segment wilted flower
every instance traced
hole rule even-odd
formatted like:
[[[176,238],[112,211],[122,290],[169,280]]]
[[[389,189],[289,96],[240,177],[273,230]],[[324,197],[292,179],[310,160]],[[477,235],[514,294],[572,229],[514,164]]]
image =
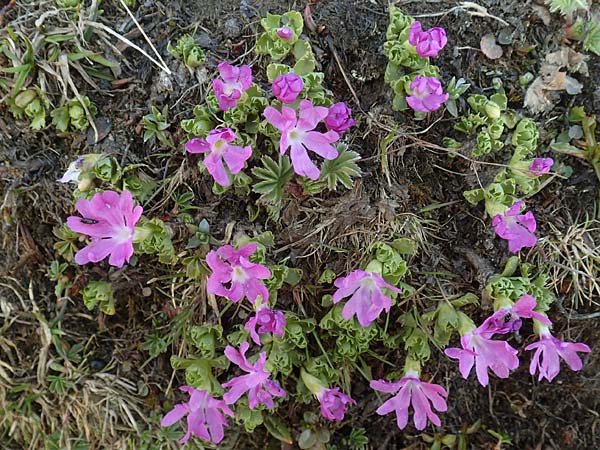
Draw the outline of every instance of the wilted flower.
[[[231,182],[223,163],[223,159],[228,167],[231,174],[238,174],[244,167],[245,162],[251,157],[252,152],[252,148],[249,146],[242,147],[228,144],[237,138],[237,135],[229,128],[212,129],[206,139],[196,138],[192,139],[185,144],[185,149],[190,153],[210,153],[204,158],[203,163],[207,170],[212,176],[216,182],[222,186],[229,186]]]
[[[552,335],[547,327],[541,325],[540,330],[540,340],[525,347],[525,350],[529,350],[536,349],[531,361],[529,370],[532,376],[539,370],[538,380],[545,378],[550,382],[556,377],[560,371],[560,357],[564,360],[572,370],[577,371],[582,370],[583,364],[577,352],[591,352],[590,347],[582,343],[571,343],[562,341],[556,338]]]
[[[120,194],[114,191],[108,190],[101,193],[96,193],[91,200],[81,199],[77,201],[76,208],[83,217],[73,216],[68,217],[67,224],[72,231],[91,236],[91,244],[77,252],[74,260],[81,265],[91,262],[98,262],[110,255],[109,264],[120,268],[133,256],[133,238],[136,225],[144,209],[140,206],[134,207],[132,192],[125,190]]]
[[[424,58],[429,57],[436,57],[445,46],[447,42],[446,32],[443,28],[437,27],[432,28],[426,31],[422,31],[422,25],[420,21],[416,21],[411,24],[408,39],[410,44],[416,47],[416,51],[418,55]]]
[[[477,378],[482,386],[487,386],[489,380],[488,367],[500,378],[507,378],[509,375],[509,371],[518,367],[519,361],[517,355],[517,350],[512,347],[505,341],[491,339],[495,331],[490,329],[486,322],[479,327],[461,337],[461,343],[462,349],[458,348],[446,348],[445,353],[448,357],[459,360],[459,370],[463,378],[467,379],[473,366],[475,363]]]
[[[445,399],[448,395],[447,391],[440,385],[422,382],[419,378],[417,372],[409,370],[403,378],[396,382],[389,382],[382,380],[372,380],[370,383],[371,388],[378,391],[388,393],[397,393],[396,395],[385,402],[376,410],[377,414],[382,415],[395,411],[397,418],[397,425],[399,429],[404,429],[408,422],[408,409],[411,404],[414,411],[414,422],[415,426],[418,430],[422,430],[427,426],[427,419],[436,426],[440,426],[441,422],[438,416],[432,410],[431,405],[438,411],[443,412],[447,410],[447,405]]]
[[[280,101],[288,104],[293,103],[304,88],[304,84],[301,77],[294,73],[288,73],[286,74],[280,75],[275,78],[272,85],[272,90],[275,97]]]
[[[280,397],[286,397],[286,392],[279,385],[278,383],[270,379],[270,372],[265,371],[264,368],[267,356],[266,352],[261,352],[257,361],[255,364],[250,364],[246,358],[245,354],[249,347],[248,342],[243,342],[240,346],[239,352],[233,346],[228,345],[224,351],[227,358],[248,374],[239,376],[232,379],[226,383],[222,384],[222,388],[232,388],[228,392],[224,394],[223,398],[227,404],[234,404],[244,393],[248,392],[248,403],[250,409],[254,409],[257,405],[262,403],[270,409],[274,408],[273,396]]]
[[[407,104],[414,110],[425,113],[437,110],[449,98],[449,94],[444,92],[441,84],[439,80],[433,77],[426,77],[418,74],[412,83],[411,82],[410,88],[412,95],[406,97]]]
[[[348,128],[355,125],[355,120],[351,116],[352,110],[343,102],[338,102],[331,106],[327,116],[324,120],[327,129],[342,134],[346,132]]]
[[[56,181],[63,183],[67,183],[73,181],[78,181],[79,176],[81,173],[81,168],[83,164],[84,158],[83,156],[79,156],[78,158],[69,165],[66,172],[61,178]]]
[[[522,323],[522,318],[526,318],[535,319],[541,323],[547,325],[551,325],[551,321],[544,314],[533,311],[538,304],[533,296],[526,294],[510,307],[505,307],[501,308],[488,318],[480,328],[488,328],[491,332],[496,333],[503,334],[520,330]]]
[[[227,405],[224,401],[215,399],[205,390],[198,390],[190,386],[181,386],[179,389],[190,394],[190,400],[185,403],[176,404],[172,410],[164,416],[161,422],[161,426],[166,427],[172,425],[180,420],[187,415],[187,431],[185,435],[178,443],[182,444],[186,443],[192,435],[213,443],[218,444],[221,442],[224,436],[223,426],[228,426],[227,422],[223,414],[234,417],[234,413]]]
[[[524,214],[519,214],[524,203],[523,201],[517,201],[506,211],[493,217],[492,224],[497,235],[502,238],[508,241],[509,250],[513,253],[517,253],[524,247],[532,247],[537,243],[537,239],[534,234],[536,227],[536,222],[533,214],[530,210]]]
[[[342,313],[342,317],[346,320],[350,320],[355,313],[361,326],[366,327],[379,317],[380,313],[384,310],[389,313],[392,301],[381,289],[386,288],[398,293],[403,291],[387,283],[382,276],[374,272],[366,272],[362,270],[355,270],[345,277],[338,278],[334,281],[334,285],[339,289],[333,294],[333,303],[337,303],[345,297],[351,296],[344,306]]]
[[[248,65],[244,65],[239,68],[231,65],[223,60],[218,66],[219,73],[222,79],[218,79],[213,80],[213,89],[220,108],[224,111],[236,106],[237,102],[241,97],[242,93],[249,89],[252,83],[252,73],[251,69]]]
[[[322,383],[319,379],[307,372],[302,367],[301,374],[302,380],[311,393],[319,400],[322,415],[329,420],[334,421],[338,421],[343,420],[347,409],[347,404],[357,404],[351,397],[344,393],[337,387],[333,388],[329,388]]]
[[[268,121],[281,132],[280,145],[280,151],[283,155],[291,146],[291,161],[296,174],[315,180],[319,178],[320,172],[316,165],[309,158],[307,149],[316,153],[327,160],[334,160],[338,155],[338,151],[330,144],[339,140],[339,135],[333,131],[322,133],[314,130],[320,121],[329,115],[326,107],[314,106],[309,100],[301,100],[298,118],[294,109],[282,105],[281,112],[270,106],[264,110],[264,115]]]
[[[549,172],[554,162],[552,158],[535,158],[529,167],[529,171],[530,175],[535,177],[539,177]]]
[[[212,272],[208,279],[207,286],[207,292],[224,297],[236,303],[245,296],[254,304],[260,295],[262,303],[266,303],[269,296],[268,290],[261,280],[268,279],[271,275],[270,270],[264,265],[252,263],[248,258],[256,252],[257,243],[249,243],[236,250],[229,244],[209,252],[206,257],[206,261]],[[230,283],[230,287],[225,286]]]
[[[294,35],[294,33],[292,29],[288,27],[279,27],[276,32],[279,37],[285,40],[291,40]]]
[[[272,333],[279,338],[283,337],[286,323],[286,319],[285,315],[282,311],[274,310],[263,304],[261,304],[256,311],[254,316],[247,321],[244,328],[250,331],[250,335],[252,339],[257,345],[261,345],[259,334]]]

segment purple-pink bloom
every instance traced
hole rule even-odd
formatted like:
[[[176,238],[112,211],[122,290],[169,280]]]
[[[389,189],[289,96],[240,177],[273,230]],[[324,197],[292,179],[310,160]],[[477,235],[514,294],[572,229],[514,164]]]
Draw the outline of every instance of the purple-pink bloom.
[[[254,316],[247,321],[244,328],[250,331],[250,335],[252,339],[257,345],[261,345],[259,334],[273,333],[276,337],[283,338],[286,322],[285,314],[281,311],[271,309],[265,305],[260,305],[256,311]]]
[[[545,325],[552,325],[550,320],[546,315],[533,311],[537,305],[536,299],[527,293],[519,299],[515,304],[510,307],[505,307],[501,308],[497,311],[484,322],[480,328],[487,328],[491,333],[505,334],[511,332],[515,332],[519,330],[522,324],[522,318],[535,319]]]
[[[539,370],[538,380],[540,381],[545,377],[550,383],[557,376],[560,370],[560,358],[562,358],[572,370],[577,371],[582,370],[583,364],[577,352],[591,352],[590,347],[582,343],[573,343],[561,341],[553,336],[550,332],[547,327],[540,327],[540,340],[525,347],[525,350],[529,350],[536,349],[531,361],[529,371],[532,376]]]
[[[412,95],[406,97],[407,104],[414,110],[425,113],[437,110],[449,98],[449,94],[444,92],[440,81],[433,77],[426,77],[418,74],[411,84],[410,88]]]
[[[533,162],[530,165],[528,169],[531,176],[535,177],[539,177],[549,172],[554,162],[552,158],[535,158]]]
[[[324,388],[318,393],[317,397],[319,401],[322,414],[326,419],[333,421],[339,421],[343,420],[347,408],[346,404],[357,404],[351,397],[344,393],[337,387],[335,388]]]
[[[300,76],[294,73],[288,73],[286,74],[280,75],[275,78],[272,85],[272,91],[275,97],[280,101],[288,104],[293,103],[304,88],[304,82]]]
[[[524,247],[532,247],[537,243],[537,239],[534,234],[536,227],[536,222],[533,214],[530,210],[524,214],[519,214],[524,203],[523,201],[517,201],[506,211],[493,217],[492,224],[497,235],[502,238],[508,241],[509,250],[513,253],[517,253]]]
[[[422,382],[414,371],[409,371],[406,376],[395,382],[389,382],[382,380],[371,380],[370,385],[372,389],[382,392],[389,393],[398,393],[382,404],[376,411],[378,415],[385,415],[395,410],[397,418],[397,425],[399,429],[404,429],[408,422],[408,409],[411,404],[414,411],[414,421],[415,427],[419,430],[423,430],[426,426],[428,420],[437,426],[441,425],[440,418],[432,411],[431,404],[437,411],[444,412],[447,410],[446,399],[448,395],[447,391],[440,385]]]
[[[279,27],[276,32],[279,37],[285,40],[291,40],[294,35],[294,33],[292,29],[288,27]]]
[[[204,158],[203,163],[207,170],[218,184],[222,186],[229,186],[231,182],[223,163],[223,159],[228,167],[231,174],[237,174],[243,169],[245,162],[252,156],[252,148],[249,146],[242,147],[228,144],[237,138],[237,135],[229,128],[213,129],[205,139],[197,138],[193,138],[185,144],[185,149],[190,153],[210,153]]]
[[[231,65],[224,60],[218,65],[218,69],[221,79],[213,79],[213,89],[220,108],[224,111],[236,106],[237,102],[241,97],[242,93],[249,89],[252,83],[252,73],[251,69],[247,64],[240,67],[236,67]]]
[[[248,374],[235,377],[226,383],[222,384],[222,388],[232,388],[222,396],[227,404],[234,404],[244,393],[248,392],[248,403],[250,409],[254,409],[257,405],[262,403],[270,409],[274,408],[274,402],[272,396],[281,397],[285,397],[286,393],[277,382],[270,379],[270,372],[265,371],[264,368],[267,356],[266,352],[261,352],[257,361],[253,364],[249,363],[245,355],[249,347],[248,342],[243,342],[240,346],[239,351],[229,345],[225,349],[225,354],[228,359]]]
[[[332,160],[338,156],[338,151],[331,144],[339,139],[338,133],[331,131],[324,133],[314,131],[319,122],[327,117],[329,108],[314,106],[309,100],[301,100],[300,104],[299,117],[296,116],[296,110],[282,105],[281,112],[270,106],[264,110],[264,115],[269,123],[281,132],[280,145],[280,153],[284,154],[291,146],[291,161],[296,174],[315,180],[319,178],[320,171],[310,159],[308,155],[307,149],[318,154],[325,159]]]
[[[447,43],[447,38],[445,30],[440,27],[435,27],[425,31],[422,30],[422,25],[420,21],[416,21],[411,24],[408,39],[410,44],[416,47],[416,51],[418,55],[424,58],[429,57],[436,57],[445,46]]]
[[[268,290],[261,280],[268,279],[271,275],[269,268],[260,264],[252,263],[248,258],[256,252],[257,243],[249,243],[236,250],[230,245],[223,246],[215,251],[211,250],[206,257],[206,262],[212,272],[207,281],[207,289],[209,293],[225,297],[237,304],[244,296],[254,304],[260,296],[262,303],[266,303],[269,296]]]
[[[114,191],[108,190],[101,193],[96,193],[91,200],[81,199],[77,201],[76,208],[82,217],[74,216],[67,217],[67,225],[72,231],[90,236],[92,240],[90,244],[76,253],[75,261],[81,265],[91,262],[98,262],[110,255],[109,264],[119,268],[129,261],[133,253],[133,238],[136,225],[144,209],[140,206],[134,206],[132,193],[125,189],[121,194]]]
[[[389,313],[392,301],[381,289],[385,288],[401,294],[401,290],[387,283],[382,276],[374,272],[366,272],[362,270],[355,270],[345,277],[338,278],[334,281],[334,285],[338,288],[333,295],[333,303],[337,303],[345,297],[351,296],[344,306],[342,313],[342,317],[346,320],[350,320],[355,313],[361,326],[366,327],[379,317],[380,313],[384,310]]]
[[[331,106],[327,116],[324,120],[327,129],[337,132],[338,134],[342,134],[346,132],[348,128],[355,125],[355,120],[351,116],[352,110],[343,102],[338,102]]]
[[[190,386],[181,386],[179,389],[190,394],[190,400],[184,403],[176,404],[172,410],[164,416],[161,422],[161,426],[165,427],[170,426],[177,422],[187,415],[187,431],[185,435],[178,443],[183,444],[188,441],[191,435],[198,437],[204,440],[218,444],[222,441],[224,434],[223,427],[228,425],[223,413],[234,418],[234,413],[223,400],[218,400],[214,398],[205,390],[198,390]]]

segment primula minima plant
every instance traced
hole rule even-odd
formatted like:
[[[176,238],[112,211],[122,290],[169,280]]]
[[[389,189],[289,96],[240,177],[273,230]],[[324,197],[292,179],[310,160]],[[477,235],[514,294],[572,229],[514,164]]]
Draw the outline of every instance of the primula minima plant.
[[[180,445],[186,443],[192,435],[204,440],[218,444],[224,439],[224,432],[223,427],[229,426],[224,415],[235,417],[234,413],[223,400],[218,400],[214,398],[205,390],[198,390],[191,386],[180,386],[180,390],[189,394],[191,399],[187,402],[178,404],[174,406],[173,410],[166,414],[161,421],[161,426],[167,427],[172,425],[187,416],[187,431],[183,438],[179,440]]]
[[[224,61],[218,65],[218,70],[221,77],[213,80],[213,89],[220,108],[225,111],[236,106],[237,102],[241,97],[243,93],[249,89],[252,84],[252,72],[250,67],[246,65],[239,67],[235,67]]]
[[[82,217],[72,216],[67,219],[67,224],[72,231],[90,236],[91,240],[90,244],[76,253],[75,260],[78,264],[85,264],[91,262],[98,262],[109,256],[109,264],[118,267],[122,267],[124,263],[129,261],[134,252],[133,245],[133,239],[136,225],[144,209],[140,206],[134,206],[133,197],[129,191],[125,190],[120,194],[114,191],[105,191],[94,195],[91,200],[81,199],[77,201],[76,208]]]
[[[283,103],[290,104],[295,101],[304,88],[304,83],[301,77],[294,73],[288,73],[286,74],[280,75],[275,78],[272,85],[272,91],[274,96]]]
[[[235,175],[242,171],[246,161],[252,156],[252,149],[249,145],[244,147],[232,145],[229,143],[237,139],[237,135],[229,128],[211,130],[206,139],[196,138],[189,141],[185,144],[185,148],[188,152],[193,154],[202,153],[207,154],[203,161],[204,166],[218,184],[222,186],[229,186],[231,182],[223,161],[226,163],[230,173]]]
[[[356,401],[346,394],[340,391],[340,387],[329,388],[325,385],[316,377],[310,374],[302,367],[301,374],[302,380],[311,393],[318,399],[323,417],[331,421],[339,421],[343,420],[347,410],[347,405],[356,405]]]
[[[265,109],[264,115],[269,122],[282,133],[279,144],[280,153],[284,154],[290,148],[291,159],[294,170],[297,174],[315,180],[319,178],[320,170],[311,160],[308,155],[308,149],[327,160],[334,160],[338,155],[338,150],[331,144],[339,140],[339,135],[334,131],[328,131],[324,133],[315,130],[318,124],[328,116],[329,112],[327,107],[314,106],[309,100],[301,100],[298,117],[295,110],[286,106],[281,106],[281,112],[270,106]]]
[[[446,31],[440,27],[435,27],[425,31],[422,30],[422,25],[420,21],[414,21],[410,27],[408,38],[408,42],[415,47],[417,54],[423,58],[436,57],[445,46],[447,43]]]
[[[277,337],[282,338],[284,334],[286,322],[285,314],[281,311],[274,310],[270,308],[263,303],[259,301],[254,316],[249,319],[244,326],[245,329],[249,330],[251,339],[258,345],[261,345],[259,334],[264,334],[271,333]]]
[[[524,201],[518,201],[510,208],[503,213],[493,217],[492,224],[497,235],[502,238],[508,241],[509,250],[514,253],[518,252],[524,247],[532,247],[537,243],[537,239],[534,233],[537,227],[534,215],[530,210],[524,214],[520,214],[521,210],[524,205]]]
[[[254,305],[258,300],[265,303],[269,297],[268,291],[262,280],[268,279],[271,275],[270,270],[264,265],[252,263],[249,258],[256,252],[257,243],[249,243],[236,250],[230,245],[221,246],[218,250],[209,252],[206,257],[206,262],[212,272],[208,279],[207,288],[209,293],[225,297],[236,303],[245,297]]]
[[[437,110],[449,97],[449,93],[444,93],[440,81],[436,78],[417,75],[416,77],[410,86],[411,95],[406,97],[406,101],[410,107],[417,111],[425,113],[431,112]]]
[[[271,373],[264,369],[267,356],[266,352],[261,352],[256,363],[252,364],[248,361],[245,355],[249,347],[248,342],[243,342],[238,350],[231,346],[227,346],[224,351],[227,358],[248,374],[235,377],[226,383],[222,384],[222,388],[229,388],[231,389],[222,396],[227,404],[233,404],[242,396],[247,392],[248,394],[248,404],[250,409],[255,409],[260,403],[270,409],[274,409],[274,404],[273,397],[286,397],[286,392],[277,382],[270,379]]]
[[[351,297],[344,306],[342,313],[342,317],[346,320],[350,320],[355,314],[361,326],[368,327],[373,321],[377,319],[383,310],[389,313],[392,302],[391,298],[384,293],[382,289],[385,288],[397,293],[401,293],[401,290],[389,284],[378,273],[356,270],[347,276],[336,279],[334,283],[337,289],[333,295],[333,302],[336,303],[347,297]]]

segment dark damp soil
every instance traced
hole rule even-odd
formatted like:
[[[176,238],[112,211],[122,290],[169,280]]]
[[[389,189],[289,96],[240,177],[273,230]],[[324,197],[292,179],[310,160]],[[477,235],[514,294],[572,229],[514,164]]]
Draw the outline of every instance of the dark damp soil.
[[[305,30],[333,97],[351,104],[358,123],[349,136],[350,148],[361,153],[363,176],[349,194],[327,194],[314,199],[292,198],[279,221],[266,225],[277,236],[277,247],[289,246],[284,254],[314,280],[326,266],[341,271],[355,264],[326,249],[339,233],[352,227],[385,235],[378,223],[395,215],[416,213],[430,204],[448,204],[423,215],[437,225],[425,251],[411,261],[412,285],[437,285],[425,272],[450,272],[453,282],[443,281],[447,293],[466,292],[480,293],[489,266],[494,274],[501,271],[509,255],[504,242],[495,238],[481,207],[468,205],[461,193],[489,181],[496,173],[491,169],[400,139],[389,156],[387,176],[381,170],[379,147],[389,132],[373,123],[373,118],[408,133],[429,129],[418,138],[440,146],[442,137],[453,134],[453,119],[435,114],[420,123],[391,110],[392,93],[383,81],[386,60],[382,49],[388,22],[387,3],[382,0],[333,0],[316,2],[310,7],[315,24],[325,28],[319,33]],[[59,136],[51,131],[33,133],[0,106],[0,195],[2,219],[2,245],[0,249],[0,294],[16,307],[32,300],[47,317],[56,317],[60,309],[46,272],[55,257],[53,229],[74,211],[70,189],[55,182],[78,153],[111,153],[126,164],[146,163],[149,175],[160,178],[171,169],[187,163],[183,182],[192,188],[201,207],[197,217],[209,219],[217,237],[222,238],[227,224],[236,221],[236,231],[264,231],[264,220],[251,223],[241,198],[214,196],[206,179],[199,177],[178,151],[166,159],[157,155],[166,149],[144,143],[139,132],[142,117],[152,106],[169,106],[170,133],[176,145],[184,138],[176,124],[192,115],[192,107],[203,100],[204,90],[200,82],[166,52],[166,43],[185,33],[195,33],[207,54],[208,78],[220,60],[241,60],[263,69],[268,62],[250,52],[266,11],[279,14],[291,9],[304,10],[304,1],[248,0],[179,0],[163,3],[148,2],[138,7],[136,17],[175,73],[167,80],[151,63],[130,49],[123,52],[128,61],[119,78],[132,80],[116,89],[109,83],[97,92],[86,85],[86,91],[110,126],[107,136],[97,145],[88,145],[86,135]],[[593,350],[580,373],[564,367],[554,383],[538,382],[529,375],[524,356],[521,367],[507,380],[492,379],[487,389],[459,376],[456,365],[435,353],[423,372],[450,390],[449,410],[442,415],[441,434],[456,433],[481,419],[482,428],[469,438],[468,449],[600,449],[599,419],[600,357]],[[446,1],[399,1],[405,12],[422,16],[427,25],[447,28],[450,43],[438,61],[445,82],[455,75],[473,83],[470,92],[489,93],[493,78],[500,77],[509,96],[509,107],[522,111],[523,91],[517,78],[526,71],[536,72],[545,54],[565,43],[563,19],[554,14],[546,26],[529,2],[488,0],[480,3],[490,14],[506,21],[474,16]],[[68,304],[61,327],[82,342],[94,335],[92,354],[97,368],[113,358],[121,368],[127,362],[130,375],[154,383],[147,411],[157,411],[172,370],[165,355],[140,368],[147,356],[140,346],[153,328],[152,315],[169,310],[163,297],[144,298],[140,293],[149,280],[165,274],[159,267],[149,272],[141,261],[137,269],[128,270],[126,278],[111,272],[106,264],[69,274],[81,281],[89,270],[118,279],[116,316],[95,318],[77,301]],[[599,186],[591,168],[568,157],[551,155],[574,168],[571,178],[554,181],[530,201],[544,235],[551,223],[560,229],[594,211]],[[375,415],[376,399],[363,382],[356,379],[354,395],[361,406],[351,411],[342,428],[333,434],[336,443],[354,427],[365,427],[371,449],[426,448],[420,433],[410,426],[400,433],[392,417]],[[544,149],[565,124],[550,120],[575,104],[599,111],[598,96],[592,95],[600,76],[600,58],[590,54],[588,78],[578,77],[587,88],[575,98],[564,94],[550,115],[534,117],[543,130],[539,149]],[[597,348],[600,344],[598,320],[570,321],[553,308],[556,333]],[[501,60],[491,61],[478,50],[481,35],[504,33],[510,37]],[[135,27],[114,1],[105,5],[104,21],[126,33]],[[35,340],[28,341],[34,330],[11,325],[8,337],[34,354],[39,350]],[[315,250],[302,238],[322,222],[330,225],[316,256],[305,256]],[[242,448],[279,448],[264,436],[255,435]],[[173,202],[153,203],[163,221],[173,216]],[[496,439],[487,430],[510,435],[513,447],[495,446]],[[365,246],[347,239],[343,243],[358,259]],[[519,338],[524,344],[533,339],[532,329],[523,329]],[[298,411],[289,413],[292,429],[301,416]],[[292,303],[290,291],[282,293],[282,302]],[[506,155],[499,153],[489,160],[501,163]],[[149,51],[142,38],[134,41]]]

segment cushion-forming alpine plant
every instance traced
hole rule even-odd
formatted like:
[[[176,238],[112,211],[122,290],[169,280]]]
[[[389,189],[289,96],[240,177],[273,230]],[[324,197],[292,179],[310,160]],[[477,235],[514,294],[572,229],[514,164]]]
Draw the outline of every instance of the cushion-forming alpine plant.
[[[220,108],[225,111],[236,106],[237,102],[241,97],[243,93],[249,89],[252,84],[252,70],[247,64],[240,67],[233,66],[225,61],[218,64],[218,69],[221,79],[217,78],[213,80],[213,89]]]
[[[238,138],[236,134],[230,128],[212,129],[206,139],[198,138],[193,138],[185,144],[186,151],[193,154],[202,153],[207,154],[203,161],[204,166],[217,183],[223,186],[229,186],[231,182],[224,163],[226,163],[230,173],[233,175],[240,173],[244,167],[245,163],[252,155],[252,148],[249,146],[242,147],[229,144]]]
[[[206,262],[212,272],[208,279],[207,292],[224,297],[236,303],[245,297],[254,305],[258,301],[266,303],[269,297],[269,292],[262,280],[268,279],[271,275],[269,268],[263,265],[251,262],[249,258],[256,252],[257,243],[249,243],[236,250],[230,245],[223,246],[216,250],[211,250],[206,257]]]
[[[91,243],[76,253],[75,260],[78,264],[85,264],[91,262],[99,262],[108,256],[110,265],[120,267],[129,261],[134,252],[133,245],[133,239],[136,225],[144,209],[140,206],[134,206],[132,193],[126,190],[120,194],[114,191],[107,190],[103,192],[94,194],[91,200],[82,198],[77,201],[76,208],[82,216],[70,216],[67,220],[68,227],[75,232],[90,236]]]
[[[287,106],[281,106],[281,112],[271,106],[265,107],[264,114],[269,123],[279,130],[281,134],[279,145],[280,153],[285,154],[290,147],[291,162],[295,172],[299,175],[315,180],[319,178],[320,170],[311,160],[308,155],[308,149],[327,160],[334,160],[338,155],[338,150],[331,144],[339,140],[339,134],[334,131],[320,132],[316,130],[317,125],[329,115],[328,107],[314,106],[308,99],[300,102],[298,116],[295,110]]]

